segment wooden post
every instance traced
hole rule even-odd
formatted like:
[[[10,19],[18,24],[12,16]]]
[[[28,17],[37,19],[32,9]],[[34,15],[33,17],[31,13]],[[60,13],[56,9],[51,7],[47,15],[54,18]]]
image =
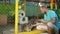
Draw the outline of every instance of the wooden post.
[[[50,9],[53,9],[53,0],[50,0]]]
[[[26,14],[26,0],[24,0],[24,10]]]

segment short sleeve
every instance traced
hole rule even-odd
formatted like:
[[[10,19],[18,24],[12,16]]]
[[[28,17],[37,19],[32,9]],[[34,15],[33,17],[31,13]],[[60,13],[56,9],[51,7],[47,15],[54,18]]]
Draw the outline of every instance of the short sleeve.
[[[51,13],[51,18],[55,18],[56,17],[56,13],[54,11],[51,11],[50,15]]]

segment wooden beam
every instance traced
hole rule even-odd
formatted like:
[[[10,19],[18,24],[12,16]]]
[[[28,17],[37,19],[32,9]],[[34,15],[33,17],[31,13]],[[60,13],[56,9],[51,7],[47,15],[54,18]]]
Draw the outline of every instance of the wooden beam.
[[[24,10],[26,14],[26,0],[24,0]]]

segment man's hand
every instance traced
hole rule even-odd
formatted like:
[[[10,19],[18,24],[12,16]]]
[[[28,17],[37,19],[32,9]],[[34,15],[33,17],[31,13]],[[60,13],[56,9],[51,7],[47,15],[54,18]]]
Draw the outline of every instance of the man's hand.
[[[47,25],[47,21],[43,20],[45,19],[40,19],[40,21],[44,23],[46,25]]]
[[[46,21],[44,19],[40,19],[40,21],[44,23]]]
[[[55,18],[52,18],[51,22],[54,24],[55,22]]]

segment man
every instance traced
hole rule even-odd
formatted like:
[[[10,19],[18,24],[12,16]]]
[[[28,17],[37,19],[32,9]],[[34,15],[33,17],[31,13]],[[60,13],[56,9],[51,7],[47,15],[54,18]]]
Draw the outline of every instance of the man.
[[[58,34],[58,29],[60,28],[60,24],[58,22],[58,17],[56,13],[52,10],[48,10],[46,6],[45,5],[41,5],[39,2],[40,9],[41,11],[44,15],[44,19],[39,20],[43,22],[48,26],[48,30],[46,30],[50,33],[48,34]],[[52,32],[54,29],[55,32],[54,33]]]

